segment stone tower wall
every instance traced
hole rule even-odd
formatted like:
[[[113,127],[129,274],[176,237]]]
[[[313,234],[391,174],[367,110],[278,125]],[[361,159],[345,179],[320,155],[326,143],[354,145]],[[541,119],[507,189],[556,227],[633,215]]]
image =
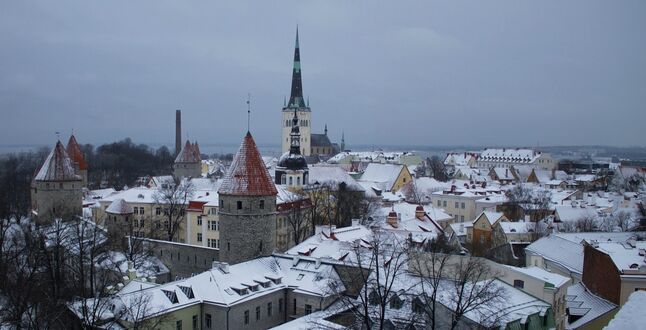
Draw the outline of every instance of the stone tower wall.
[[[82,182],[78,181],[54,182],[45,182],[39,181],[31,191],[32,203],[32,208],[38,212],[37,222],[41,224],[50,223],[54,217],[59,217],[65,220],[73,216],[82,214],[82,201],[83,197]]]
[[[197,178],[201,177],[202,171],[201,162],[197,162],[195,163],[176,163],[173,165],[174,169],[174,177],[179,178],[188,177]]]
[[[274,253],[276,233],[276,196],[242,196],[220,195],[220,260],[233,264],[253,259],[259,256],[268,256]],[[242,208],[238,210],[237,205],[238,201],[242,202]],[[264,200],[264,208],[260,208],[260,202]]]

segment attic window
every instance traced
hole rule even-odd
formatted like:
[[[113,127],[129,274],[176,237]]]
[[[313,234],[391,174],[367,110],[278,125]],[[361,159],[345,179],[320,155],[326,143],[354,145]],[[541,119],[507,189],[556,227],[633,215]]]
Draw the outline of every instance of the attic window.
[[[304,274],[300,274],[297,276],[297,280],[299,281],[303,279],[302,278],[304,277]]]
[[[640,266],[636,263],[634,263],[630,265],[630,268],[633,269],[638,269],[639,267]]]
[[[171,302],[173,304],[174,304],[178,303],[178,299],[176,294],[175,291],[162,290],[163,292],[166,296]]]
[[[513,229],[513,228],[509,231],[512,232],[516,232],[516,229]]]
[[[143,194],[139,194],[137,197],[140,199],[144,199],[144,195]]]
[[[240,287],[232,287],[230,288],[238,294],[241,295],[246,295],[248,292],[246,288]]]
[[[193,299],[194,298],[194,294],[192,288],[190,287],[182,286],[178,286],[182,291],[189,299]]]

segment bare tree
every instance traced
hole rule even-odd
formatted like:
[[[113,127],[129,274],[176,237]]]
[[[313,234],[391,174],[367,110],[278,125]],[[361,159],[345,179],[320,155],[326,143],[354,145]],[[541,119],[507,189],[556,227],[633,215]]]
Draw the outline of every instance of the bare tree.
[[[428,251],[412,253],[410,260],[410,273],[417,278],[421,294],[417,296],[421,303],[418,307],[427,319],[427,327],[431,329],[456,328],[465,315],[477,310],[480,315],[489,322],[488,326],[496,322],[500,316],[497,308],[505,297],[505,292],[495,283],[497,274],[491,270],[485,259],[476,257],[455,255],[448,254],[438,245]],[[450,320],[445,316],[449,310]]]
[[[361,240],[355,243],[345,261],[348,269],[339,272],[348,290],[344,292],[333,292],[339,295],[339,299],[346,308],[351,311],[354,321],[354,327],[370,329],[383,329],[388,318],[386,312],[391,304],[397,304],[408,292],[413,283],[402,286],[401,279],[406,273],[408,261],[408,253],[407,242],[398,237],[387,232],[375,231],[370,240]]]
[[[306,210],[312,207],[310,200],[304,192],[298,191],[290,193],[285,202],[288,211],[286,215],[286,219],[295,244],[295,246],[299,244],[312,233],[312,229],[311,213]]]
[[[430,171],[431,177],[432,177],[439,181],[444,182],[448,181],[449,179],[444,163],[442,159],[436,155],[435,155],[427,159],[428,164]]]
[[[172,182],[170,182],[157,190],[153,197],[155,204],[163,209],[164,221],[163,227],[166,240],[171,241],[178,238],[176,236],[185,217],[187,205],[193,194],[194,190],[192,183],[188,180],[181,181],[176,179]]]
[[[529,215],[532,221],[538,221],[544,219],[552,213],[550,209],[551,197],[551,191],[544,189],[533,189],[523,184],[518,184],[507,192],[508,202],[506,206],[512,208],[505,214],[512,220],[516,220],[528,215]]]

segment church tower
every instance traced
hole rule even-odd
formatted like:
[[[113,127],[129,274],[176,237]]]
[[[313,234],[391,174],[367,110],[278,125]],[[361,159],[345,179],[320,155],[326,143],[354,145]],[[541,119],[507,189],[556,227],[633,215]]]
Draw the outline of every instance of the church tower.
[[[248,131],[228,170],[218,191],[219,196],[220,232],[220,261],[232,264],[243,262],[258,257],[271,255],[275,249],[276,227],[276,202],[277,190],[263,161],[251,134]]]
[[[288,103],[283,106],[282,113],[282,153],[289,152],[291,145],[290,138],[292,123],[293,112],[296,111],[299,119],[300,133],[301,133],[300,140],[301,154],[305,156],[309,156],[311,152],[311,111],[308,103],[306,105],[303,95],[299,43],[298,28],[296,34],[293,69],[290,98]]]
[[[290,136],[290,147],[289,152],[282,155],[277,164],[275,172],[275,183],[278,184],[286,185],[290,188],[301,188],[302,186],[307,184],[309,172],[306,160],[301,153],[301,148],[300,144],[301,138],[299,126],[299,121],[297,108],[293,110],[292,126]]]

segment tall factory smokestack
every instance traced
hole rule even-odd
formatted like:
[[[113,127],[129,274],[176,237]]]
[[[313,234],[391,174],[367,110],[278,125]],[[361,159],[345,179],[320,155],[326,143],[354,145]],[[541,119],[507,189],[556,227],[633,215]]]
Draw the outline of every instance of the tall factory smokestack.
[[[175,148],[175,155],[178,155],[181,151],[182,144],[181,137],[181,110],[176,110],[176,127]]]

